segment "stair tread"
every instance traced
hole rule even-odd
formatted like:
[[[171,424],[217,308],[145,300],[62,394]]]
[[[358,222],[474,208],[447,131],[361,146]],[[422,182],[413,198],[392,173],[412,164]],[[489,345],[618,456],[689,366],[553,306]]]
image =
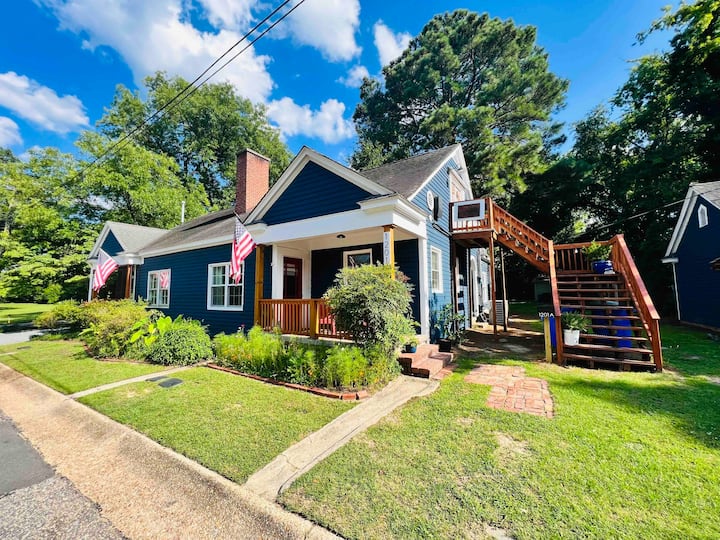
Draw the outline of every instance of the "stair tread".
[[[563,356],[565,360],[572,359],[606,363],[622,364],[626,364],[642,366],[655,367],[654,362],[648,361],[629,359],[623,359],[604,357],[592,356],[570,353],[564,353]]]
[[[612,311],[623,310],[633,310],[635,306],[626,306],[620,305],[616,306],[610,305],[589,305],[567,304],[561,304],[561,308],[565,308],[578,310],[591,311],[608,310]],[[633,319],[631,318],[639,319],[639,317],[634,315],[600,315],[596,313],[586,313],[586,315],[601,318],[612,318],[612,317],[624,319],[624,318]]]
[[[598,334],[587,334],[581,333],[580,336],[581,338],[592,339],[604,339],[616,341],[623,340],[623,339],[639,341],[649,341],[648,338],[641,336],[617,336]],[[628,327],[621,327],[622,329],[626,329]]]
[[[617,347],[613,346],[584,343],[577,344],[579,345],[566,346],[567,349],[577,349],[589,351],[603,351],[620,352],[629,353],[648,354],[652,353],[652,350],[638,347]]]
[[[622,326],[608,325],[590,324],[591,328],[601,328],[611,330],[623,330],[642,331],[646,330],[642,327],[634,326]]]

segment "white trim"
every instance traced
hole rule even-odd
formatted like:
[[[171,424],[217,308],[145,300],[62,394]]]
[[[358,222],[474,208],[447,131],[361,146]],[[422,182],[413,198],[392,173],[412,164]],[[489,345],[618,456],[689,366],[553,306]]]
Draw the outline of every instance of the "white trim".
[[[408,199],[411,201],[424,189],[428,182],[432,180],[444,167],[447,167],[447,163],[450,159],[454,159],[460,170],[452,169],[458,173],[463,184],[472,196],[472,189],[463,152],[462,147],[459,143],[456,143],[457,148],[451,153],[448,156],[423,182]]]
[[[245,268],[245,263],[243,260],[242,264],[243,272],[242,271],[243,278],[240,284],[230,284],[230,262],[210,263],[207,269],[207,304],[206,306],[208,311],[244,311],[245,283],[246,279]],[[212,268],[221,266],[226,266],[224,289],[224,300],[225,304],[222,306],[211,305],[212,296],[211,294],[212,280]],[[229,297],[229,286],[238,286],[242,287],[241,302],[240,306],[231,306],[227,304]]]
[[[697,212],[698,220],[698,228],[704,228],[709,224],[707,207],[703,204],[699,204]]]
[[[665,254],[666,258],[675,254],[684,235],[697,199],[700,198],[712,205],[718,207],[716,205],[695,190],[695,185],[690,185],[687,192],[681,212],[673,232],[672,236]]]
[[[363,209],[349,211],[273,225],[258,223],[248,225],[247,229],[257,244],[274,244],[322,236],[383,227],[387,225],[393,225],[408,232],[416,237],[426,237],[425,216],[415,212],[413,207],[400,201],[389,201],[393,204],[378,205],[370,205],[370,212]],[[406,214],[414,215],[411,220]],[[398,211],[402,207],[402,212]]]
[[[148,251],[143,251],[141,258],[145,258],[199,249],[226,244],[232,244],[233,240],[233,234],[229,234],[221,237],[216,237],[208,239],[204,239],[188,243],[175,245],[171,247]]]
[[[329,158],[307,147],[303,147],[283,173],[279,179],[265,195],[247,217],[246,223],[252,223],[262,218],[266,213],[292,183],[296,176],[301,172],[305,165],[311,161],[323,168],[366,191],[371,195],[383,195],[392,194],[390,190]]]
[[[679,261],[680,260],[676,257],[666,257],[662,259],[661,258],[661,262],[666,264],[671,263],[678,263]]]
[[[430,318],[429,295],[428,264],[428,257],[427,240],[424,238],[418,238],[418,245],[419,269],[419,281],[418,285],[419,291],[421,334],[430,337]]]
[[[106,239],[108,234],[111,230],[109,222],[105,222],[104,226],[96,240],[88,256],[88,260],[89,259],[97,258],[98,252],[102,245]],[[116,236],[116,239],[124,250],[124,247],[120,241]]]
[[[441,249],[431,245],[430,248],[430,289],[432,293],[442,294],[443,290],[442,253]],[[438,259],[438,270],[437,268],[439,287],[437,288],[434,287],[432,282],[433,270],[432,264],[433,258],[433,254],[437,253]]]
[[[170,304],[170,285],[167,289],[168,295],[167,304],[159,304],[161,303],[151,304],[150,301],[150,293],[151,275],[157,275],[158,285],[157,291],[158,293],[157,298],[160,299],[160,292],[163,290],[160,285],[160,273],[167,271],[168,275],[169,284],[171,285],[171,280],[172,274],[170,268],[148,271],[147,276],[146,292],[147,294],[146,298],[148,301],[148,306],[155,308],[169,308]]]
[[[672,265],[673,275],[674,287],[674,291],[676,303],[677,318],[679,322],[681,319],[680,304],[679,297],[679,293],[677,281],[676,266],[677,260],[675,260]]]
[[[346,251],[343,251],[343,267],[345,268],[349,267],[348,262],[348,256],[352,255],[363,254],[369,254],[370,258],[370,262],[369,264],[373,265],[373,257],[371,248],[366,248],[362,249]]]

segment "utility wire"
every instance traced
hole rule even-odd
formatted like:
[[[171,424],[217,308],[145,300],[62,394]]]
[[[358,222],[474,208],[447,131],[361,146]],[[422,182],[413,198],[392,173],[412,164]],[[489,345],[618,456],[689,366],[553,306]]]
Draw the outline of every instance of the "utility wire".
[[[581,237],[593,232],[597,232],[614,226],[618,224],[638,218],[657,211],[666,208],[682,203],[687,199],[683,198],[657,207],[616,221],[612,223],[596,227],[593,227],[585,231],[574,236],[574,239]],[[720,188],[716,188],[700,194],[706,196],[712,193],[720,192]]]
[[[168,110],[174,105],[178,105],[187,99],[209,80],[255,43],[289,15],[306,0],[301,0],[243,48],[226,62],[196,86],[197,82],[234,49],[254,33],[260,27],[287,5],[292,0],[285,0],[246,33],[220,56],[216,59],[201,73],[191,82],[186,84],[184,88],[130,131],[117,140],[92,161],[74,175],[73,180],[84,174],[113,151],[124,146],[129,139],[148,126],[152,120],[157,118],[162,113]]]

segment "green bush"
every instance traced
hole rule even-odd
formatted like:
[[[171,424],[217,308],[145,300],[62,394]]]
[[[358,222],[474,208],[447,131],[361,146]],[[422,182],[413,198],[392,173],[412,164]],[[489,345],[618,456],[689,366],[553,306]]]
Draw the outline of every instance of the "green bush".
[[[387,355],[384,351],[377,349],[369,349],[365,351],[365,355],[368,360],[369,365],[367,375],[367,385],[371,387],[379,385],[383,385],[389,382],[401,373],[401,367],[394,355]]]
[[[290,382],[310,386],[325,386],[324,369],[325,360],[329,348],[324,346],[303,344],[293,341],[287,344],[286,351],[286,379]]]
[[[145,304],[129,300],[94,300],[82,305],[80,326],[87,327],[80,335],[85,342],[91,354],[97,357],[119,357],[124,355],[130,346],[129,341],[135,324],[149,316]]]
[[[142,339],[143,347],[147,347],[147,359],[154,363],[169,365],[189,365],[212,357],[213,352],[211,340],[206,331],[199,321],[183,318],[179,316],[161,333],[148,345]]]
[[[280,378],[286,370],[286,363],[284,343],[279,335],[264,332],[260,326],[254,326],[246,336],[241,332],[230,336],[222,334],[215,337],[215,354],[221,364],[246,372],[273,378]]]
[[[82,307],[78,302],[71,300],[66,300],[53,305],[51,309],[39,315],[34,321],[34,326],[41,328],[55,329],[62,326],[67,326],[77,329],[83,326],[85,320]]]
[[[327,356],[324,368],[325,380],[327,387],[355,388],[362,387],[367,383],[368,361],[361,349],[357,347],[335,346],[330,349]]]
[[[337,275],[333,285],[324,296],[330,306],[338,327],[342,330],[350,332],[356,343],[366,349],[379,348],[390,358],[408,335],[416,333],[411,316],[412,287],[402,273],[387,265],[364,265],[356,268],[343,268]]]

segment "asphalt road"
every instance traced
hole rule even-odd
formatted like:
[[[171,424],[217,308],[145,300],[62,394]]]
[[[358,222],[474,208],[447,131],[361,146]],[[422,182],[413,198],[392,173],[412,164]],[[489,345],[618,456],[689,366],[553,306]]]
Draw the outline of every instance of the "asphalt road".
[[[109,521],[101,516],[99,507],[80,493],[69,480],[59,475],[44,461],[42,457],[22,436],[9,418],[0,411],[0,538],[15,539],[123,539],[123,535],[112,526]]]

